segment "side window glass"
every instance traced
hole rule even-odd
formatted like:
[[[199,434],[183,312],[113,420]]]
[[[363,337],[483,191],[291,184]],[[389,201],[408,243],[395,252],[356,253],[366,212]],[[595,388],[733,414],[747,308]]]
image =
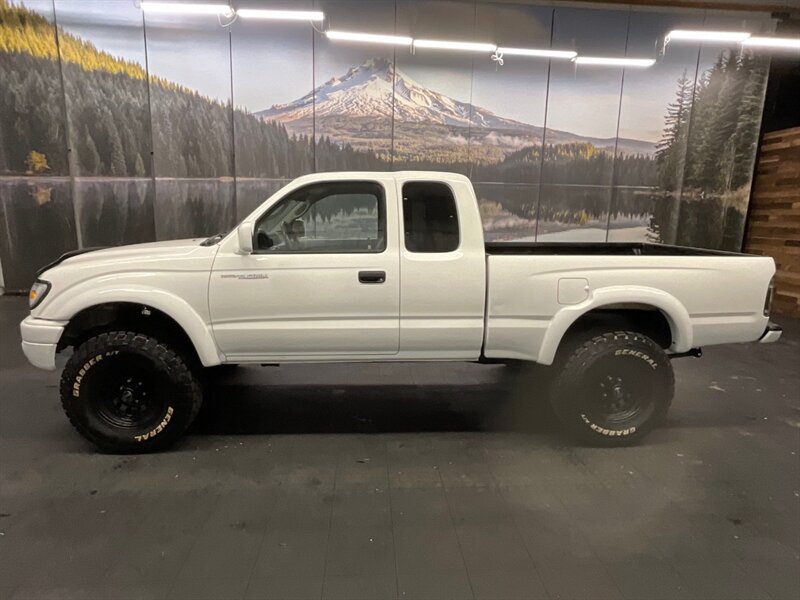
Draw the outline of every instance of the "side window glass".
[[[455,200],[451,188],[445,184],[437,182],[407,182],[402,187],[405,248],[410,251],[424,253],[449,252],[457,249],[460,241],[458,219]]]
[[[355,181],[351,182],[327,182],[310,185],[297,190],[282,200],[260,219],[256,227],[256,249],[260,252],[291,253],[368,253],[381,252],[386,249],[385,222],[385,199],[382,186],[376,182]]]

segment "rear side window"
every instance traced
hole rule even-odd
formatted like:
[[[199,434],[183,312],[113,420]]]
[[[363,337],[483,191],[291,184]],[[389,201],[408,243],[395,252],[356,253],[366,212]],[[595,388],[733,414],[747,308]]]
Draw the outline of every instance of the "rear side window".
[[[407,182],[402,187],[405,248],[410,251],[424,253],[451,252],[459,247],[459,227],[455,200],[450,186],[437,182]]]

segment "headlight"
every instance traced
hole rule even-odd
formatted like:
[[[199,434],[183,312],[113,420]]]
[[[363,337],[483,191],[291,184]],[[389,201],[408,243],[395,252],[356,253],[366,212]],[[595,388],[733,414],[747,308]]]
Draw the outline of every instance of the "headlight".
[[[32,309],[36,307],[44,298],[50,290],[51,284],[48,282],[36,279],[32,286],[29,293],[29,308]]]

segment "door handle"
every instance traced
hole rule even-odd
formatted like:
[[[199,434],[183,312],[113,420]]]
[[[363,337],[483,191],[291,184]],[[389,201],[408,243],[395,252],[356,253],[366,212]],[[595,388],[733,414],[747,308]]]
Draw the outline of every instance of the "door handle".
[[[377,284],[384,283],[386,279],[386,275],[385,271],[359,271],[358,276],[360,282],[366,284]]]

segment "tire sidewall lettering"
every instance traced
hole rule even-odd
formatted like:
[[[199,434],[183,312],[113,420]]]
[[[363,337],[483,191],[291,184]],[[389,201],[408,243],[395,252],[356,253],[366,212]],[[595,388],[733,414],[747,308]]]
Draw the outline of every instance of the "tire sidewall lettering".
[[[643,360],[646,363],[654,370],[658,369],[658,364],[655,359],[654,359],[644,352],[638,350],[625,348],[615,350],[614,355],[615,357],[620,356],[629,356]]]
[[[90,358],[82,365],[74,379],[72,389],[72,396],[79,399],[80,396],[81,385],[84,378],[91,368],[104,359],[104,357],[109,355],[112,353],[106,353],[104,354],[98,354]]]
[[[607,437],[624,437],[632,435],[636,433],[638,427],[634,426],[629,427],[620,430],[616,430],[605,428],[594,423],[587,418],[585,414],[580,414],[581,418],[589,427],[593,431]]]
[[[174,411],[173,406],[168,406],[165,415],[159,425],[150,431],[144,434],[134,436],[134,439],[138,442],[143,442],[153,438],[165,430],[169,422],[171,421]]]

